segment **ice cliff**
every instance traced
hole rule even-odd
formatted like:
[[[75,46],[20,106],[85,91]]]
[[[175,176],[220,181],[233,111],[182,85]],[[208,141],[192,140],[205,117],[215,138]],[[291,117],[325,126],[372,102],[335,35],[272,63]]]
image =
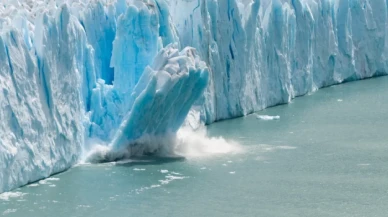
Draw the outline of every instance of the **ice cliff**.
[[[83,153],[89,150],[95,141],[115,152],[123,152],[144,142],[144,137],[157,137],[175,134],[189,114],[188,123],[199,122],[209,124],[215,121],[245,115],[270,106],[288,102],[293,98],[333,84],[388,74],[388,29],[387,14],[388,4],[386,0],[169,0],[42,0],[38,1],[18,0],[4,0],[0,6],[0,193],[65,170],[78,161]],[[141,150],[152,153],[159,147]]]

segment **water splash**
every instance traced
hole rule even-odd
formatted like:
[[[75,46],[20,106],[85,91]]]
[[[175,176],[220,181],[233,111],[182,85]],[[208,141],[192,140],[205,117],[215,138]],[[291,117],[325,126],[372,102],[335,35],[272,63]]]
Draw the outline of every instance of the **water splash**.
[[[127,159],[134,157],[150,156],[167,157],[183,157],[187,159],[193,158],[214,156],[215,155],[243,153],[243,147],[234,141],[229,141],[221,137],[208,137],[206,127],[201,127],[195,131],[190,127],[183,127],[175,134],[169,134],[162,136],[152,136],[146,135],[125,148],[120,150],[114,149],[110,146],[103,143],[95,143],[90,150],[84,157],[84,162],[97,163],[117,161]]]

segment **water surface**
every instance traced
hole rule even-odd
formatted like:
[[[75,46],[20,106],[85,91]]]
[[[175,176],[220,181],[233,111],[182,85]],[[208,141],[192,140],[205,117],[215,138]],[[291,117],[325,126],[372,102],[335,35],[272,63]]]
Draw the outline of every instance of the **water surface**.
[[[65,217],[88,216],[98,217],[115,216],[386,216],[388,212],[388,76],[323,89],[311,95],[295,99],[291,104],[274,107],[243,118],[220,122],[208,127],[208,132],[211,136],[220,137],[238,142],[244,151],[240,153],[229,153],[189,159],[151,158],[118,164],[82,165],[53,177],[0,196],[0,215],[9,216]]]

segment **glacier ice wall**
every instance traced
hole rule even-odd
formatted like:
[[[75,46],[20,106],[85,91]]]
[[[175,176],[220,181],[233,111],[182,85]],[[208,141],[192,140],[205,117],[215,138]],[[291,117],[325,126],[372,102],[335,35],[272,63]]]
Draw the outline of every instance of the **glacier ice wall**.
[[[320,0],[295,0],[283,1],[277,0],[247,1],[227,0],[223,1],[211,0],[190,1],[170,0],[172,18],[179,34],[182,46],[190,45],[196,48],[200,52],[201,56],[208,64],[212,74],[211,83],[206,91],[204,107],[205,120],[208,124],[214,121],[248,114],[259,109],[288,102],[293,98],[329,85],[386,74],[387,70],[387,4],[385,0],[336,0],[332,1]]]
[[[45,45],[36,50],[30,50],[26,41],[24,33],[13,28],[0,35],[0,81],[1,85],[0,100],[0,192],[14,188],[64,170],[76,163],[84,141],[83,124],[83,97],[87,97],[87,93],[83,94],[83,77],[87,77],[90,57],[84,52],[87,48],[86,38],[81,26],[71,17],[67,8],[63,7],[54,17],[45,16],[42,20],[42,29],[37,30],[36,41]]]
[[[201,122],[209,124],[215,121],[245,115],[270,106],[288,102],[293,98],[333,84],[387,74],[388,41],[387,0],[163,0],[44,0],[40,1],[24,0],[6,0],[0,3],[0,156],[0,193],[64,170],[77,162],[82,154],[90,149],[95,140],[115,151],[135,145],[136,141],[146,136],[158,136],[175,133],[187,117],[190,125],[194,126]]]

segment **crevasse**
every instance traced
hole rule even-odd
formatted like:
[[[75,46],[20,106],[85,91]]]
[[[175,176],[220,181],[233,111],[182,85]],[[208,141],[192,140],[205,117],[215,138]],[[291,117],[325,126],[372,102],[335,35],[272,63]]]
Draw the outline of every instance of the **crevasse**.
[[[116,152],[121,152],[139,143],[145,137],[156,137],[175,133],[191,113],[199,114],[195,121],[209,124],[215,121],[245,115],[267,107],[288,102],[293,98],[333,84],[387,74],[388,41],[387,2],[383,0],[161,0],[47,0],[41,1],[7,0],[0,4],[0,192],[6,191],[62,171],[77,163],[82,153],[89,149],[94,140]]]

